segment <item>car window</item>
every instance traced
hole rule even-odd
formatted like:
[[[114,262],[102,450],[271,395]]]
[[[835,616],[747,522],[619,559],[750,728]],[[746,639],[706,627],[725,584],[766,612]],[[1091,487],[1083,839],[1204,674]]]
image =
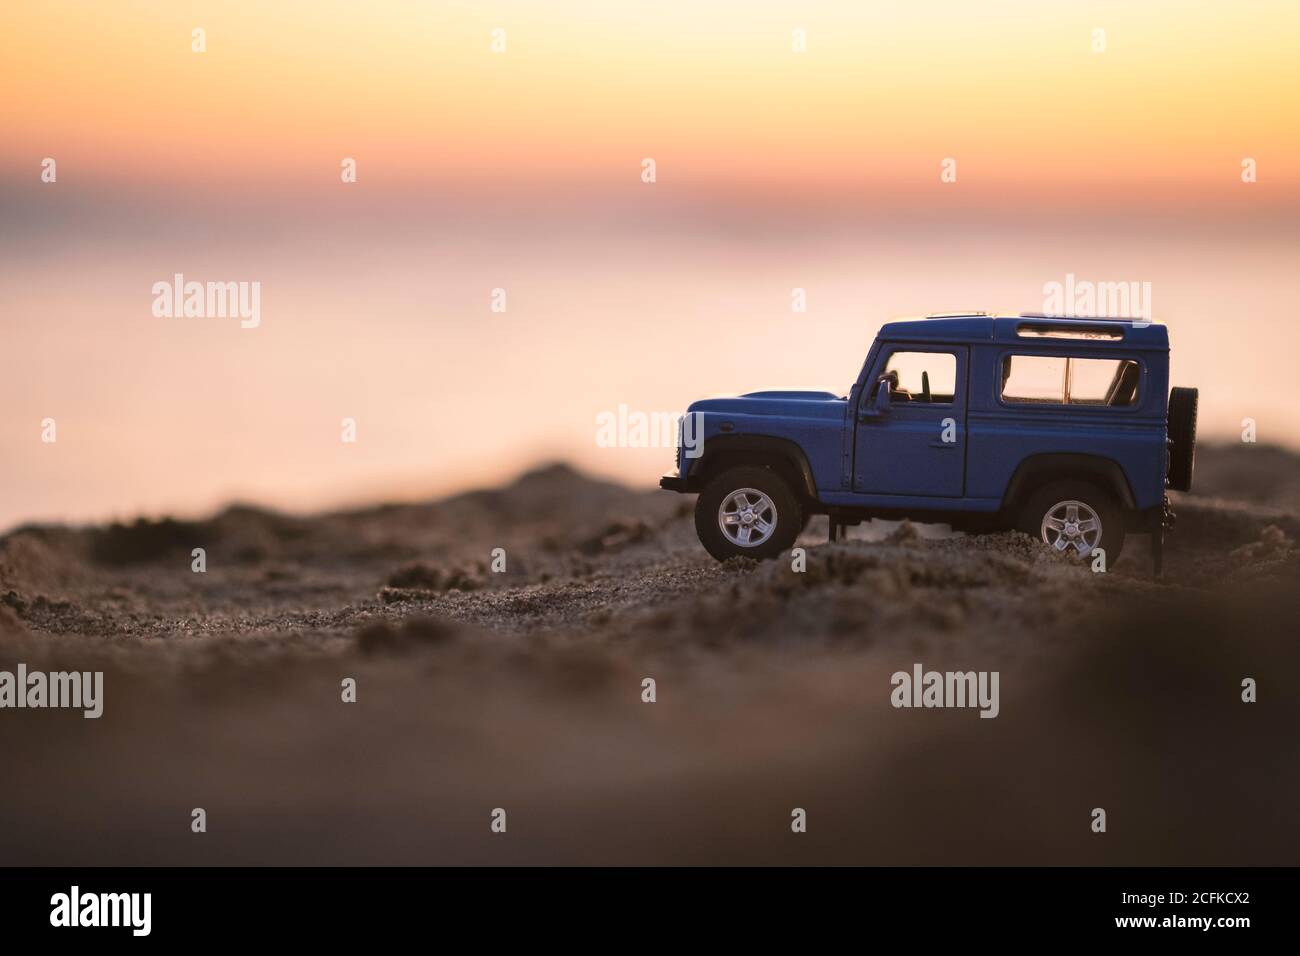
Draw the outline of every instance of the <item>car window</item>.
[[[943,352],[919,352],[899,351],[893,353],[888,360],[884,374],[890,381],[890,402],[899,402],[933,404],[951,404],[955,393],[956,359],[955,354]]]
[[[1010,355],[1003,358],[1000,395],[1004,401],[1018,403],[1114,406],[1131,406],[1137,404],[1140,367],[1136,361],[1128,359],[1104,359],[1027,355]]]

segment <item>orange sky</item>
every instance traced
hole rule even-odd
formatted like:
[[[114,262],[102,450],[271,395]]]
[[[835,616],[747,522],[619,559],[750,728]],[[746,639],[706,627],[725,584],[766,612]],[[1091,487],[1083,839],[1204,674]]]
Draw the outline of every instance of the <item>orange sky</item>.
[[[748,188],[759,200],[776,185],[810,192],[877,186],[930,189],[944,156],[958,159],[959,182],[995,184],[1069,198],[1082,182],[1096,189],[1142,186],[1148,196],[1192,197],[1199,188],[1237,181],[1242,156],[1259,160],[1261,187],[1295,198],[1300,180],[1300,5],[1293,2],[908,3],[655,3],[228,2],[89,3],[48,0],[39,4],[6,4],[0,14],[0,88],[5,91],[5,131],[0,161],[15,173],[50,155],[60,158],[66,176],[95,181],[286,190],[336,180],[340,157],[355,156],[371,189],[480,183],[499,188],[541,183],[615,187],[637,173],[641,156],[657,158],[662,182]],[[191,53],[191,29],[206,29],[207,53]],[[808,53],[791,52],[791,32],[806,29]],[[491,52],[491,30],[506,29],[506,53]],[[1092,52],[1093,29],[1105,29],[1106,52]]]

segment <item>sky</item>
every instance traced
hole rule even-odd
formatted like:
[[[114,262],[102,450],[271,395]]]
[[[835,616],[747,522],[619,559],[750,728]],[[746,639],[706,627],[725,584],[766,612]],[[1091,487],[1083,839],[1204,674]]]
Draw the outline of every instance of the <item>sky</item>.
[[[201,513],[236,499],[294,510],[436,494],[501,481],[550,458],[646,487],[671,463],[668,449],[599,447],[595,417],[610,410],[679,411],[695,397],[781,384],[848,388],[879,324],[899,316],[955,309],[1038,310],[1051,281],[1150,282],[1154,315],[1171,326],[1174,382],[1202,388],[1201,435],[1238,441],[1243,418],[1256,420],[1260,440],[1300,447],[1293,360],[1300,342],[1288,306],[1300,253],[1300,8],[1294,3],[685,3],[55,3],[0,7],[0,400],[0,525]],[[155,316],[153,286],[180,273],[190,280],[260,283],[260,322]],[[343,418],[356,421],[356,442],[341,441]],[[791,309],[794,288],[805,289],[807,311]],[[494,289],[505,289],[506,311],[493,311]],[[356,182],[343,182],[343,161],[355,161]]]

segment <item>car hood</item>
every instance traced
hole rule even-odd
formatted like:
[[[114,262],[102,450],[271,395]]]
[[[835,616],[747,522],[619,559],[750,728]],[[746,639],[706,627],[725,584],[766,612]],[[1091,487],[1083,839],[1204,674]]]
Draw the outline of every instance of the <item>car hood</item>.
[[[773,414],[815,417],[833,417],[841,414],[847,399],[828,391],[794,389],[790,390],[765,390],[752,392],[737,396],[725,396],[709,398],[692,403],[687,412],[714,413],[720,412],[742,415],[766,415]]]

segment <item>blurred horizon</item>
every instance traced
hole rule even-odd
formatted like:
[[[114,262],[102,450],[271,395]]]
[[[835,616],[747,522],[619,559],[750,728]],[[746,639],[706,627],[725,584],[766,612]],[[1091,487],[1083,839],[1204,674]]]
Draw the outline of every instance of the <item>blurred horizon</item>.
[[[677,413],[697,397],[790,384],[847,390],[879,325],[896,317],[965,309],[1014,312],[1042,309],[1045,282],[1151,282],[1154,318],[1171,326],[1173,383],[1201,387],[1201,436],[1231,442],[1252,417],[1261,443],[1300,449],[1294,366],[1300,335],[1285,307],[1300,251],[1300,7],[1281,1],[1209,6],[1106,1],[1073,11],[1017,0],[990,9],[943,1],[885,10],[826,3],[617,6],[575,1],[537,10],[528,4],[283,2],[272,6],[145,2],[97,6],[59,1],[0,10],[0,84],[7,92],[0,170],[0,319],[3,323],[0,530],[31,521],[78,522],[206,513],[234,501],[299,511],[442,495],[507,480],[539,462],[564,461],[596,475],[649,487],[671,463],[667,448],[598,448],[595,415],[618,408]],[[261,326],[242,330],[237,319],[154,317],[150,287],[179,273],[189,280],[260,282]],[[340,442],[341,418],[357,419],[357,443]],[[191,52],[192,28],[206,29],[206,53]],[[57,160],[57,182],[41,181],[43,158]],[[357,182],[340,181],[343,159],[356,159]],[[40,441],[44,418],[57,421],[57,442]],[[806,30],[807,53],[792,53],[792,30]],[[507,290],[507,312],[490,311],[495,288]],[[807,313],[791,311],[794,288],[806,290]],[[640,180],[645,157],[656,160],[656,182]],[[1258,182],[1241,181],[1244,159],[1257,163]],[[506,30],[506,51],[491,52],[493,29]],[[940,181],[944,160],[956,160],[956,182]],[[1093,53],[1094,29],[1105,29],[1105,52]]]

